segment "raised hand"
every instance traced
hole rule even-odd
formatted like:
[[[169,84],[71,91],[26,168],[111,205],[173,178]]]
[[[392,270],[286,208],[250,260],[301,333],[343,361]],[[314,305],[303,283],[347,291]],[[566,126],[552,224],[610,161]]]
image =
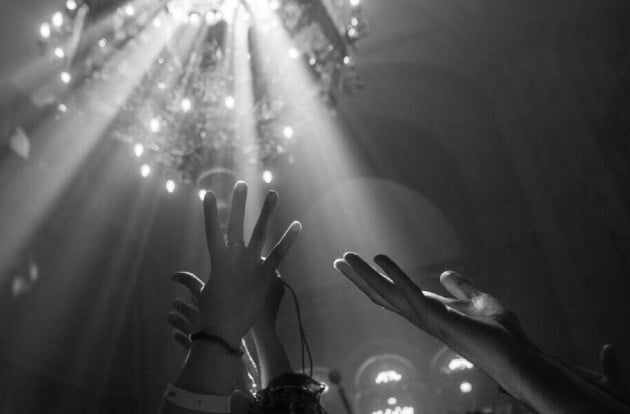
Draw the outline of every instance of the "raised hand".
[[[380,255],[375,258],[375,262],[385,274],[380,273],[355,253],[346,253],[343,258],[335,262],[335,268],[349,279],[375,303],[399,314],[421,329],[441,340],[465,357],[473,359],[481,366],[491,372],[500,359],[512,358],[516,347],[528,345],[525,337],[515,316],[504,308],[497,299],[475,288],[467,279],[455,272],[444,272],[440,278],[441,283],[455,298],[448,298],[429,292],[423,292],[388,256]]]
[[[204,208],[207,243],[211,261],[212,276],[199,293],[199,329],[221,337],[236,347],[243,336],[253,324],[265,305],[268,293],[276,276],[275,271],[295,241],[301,228],[300,222],[293,222],[265,259],[261,259],[261,252],[266,240],[267,225],[278,198],[276,193],[272,191],[268,193],[248,245],[244,244],[243,225],[247,192],[247,186],[243,181],[235,185],[230,216],[227,229],[227,243],[224,242],[218,218],[216,202],[213,193],[208,193],[204,200]]]
[[[441,340],[464,357],[472,361],[492,377],[507,391],[539,412],[551,413],[560,412],[588,413],[592,412],[611,413],[629,413],[630,409],[608,394],[603,393],[562,364],[539,351],[525,336],[514,314],[509,311],[495,298],[477,289],[467,279],[455,272],[443,272],[439,281],[455,298],[448,298],[429,292],[422,291],[391,259],[383,255],[376,256],[374,260],[383,272],[378,271],[355,253],[346,253],[343,259],[335,260],[334,267],[350,280],[375,303],[401,315],[419,328]]]
[[[172,333],[175,340],[186,349],[190,348],[191,342],[189,336],[193,333],[198,330],[198,316],[199,312],[198,303],[199,297],[204,287],[203,281],[193,274],[189,272],[177,272],[172,277],[173,281],[182,285],[188,289],[192,296],[192,300],[187,300],[178,298],[173,301],[173,309],[169,313],[167,319],[173,329]],[[274,328],[281,302],[284,295],[284,288],[279,273],[273,282],[266,299],[265,305],[253,326],[254,333],[260,334],[265,332]]]

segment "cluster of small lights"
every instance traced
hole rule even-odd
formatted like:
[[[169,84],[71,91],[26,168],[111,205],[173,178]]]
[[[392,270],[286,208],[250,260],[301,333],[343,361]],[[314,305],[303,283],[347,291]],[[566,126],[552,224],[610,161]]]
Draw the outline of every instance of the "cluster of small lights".
[[[120,135],[112,134],[118,139],[131,141],[134,156],[145,162],[140,166],[140,175],[145,178],[152,174],[170,179],[163,181],[166,189],[169,193],[174,192],[179,182],[191,182],[189,176],[180,175],[176,168],[161,161],[159,152],[163,152],[167,155],[168,147],[154,145],[154,139],[169,133],[175,124],[173,118],[157,109],[144,114],[138,124],[147,135],[147,139],[129,140]],[[72,52],[67,46],[75,24],[75,16],[81,16],[86,7],[83,0],[65,0],[65,8],[52,14],[49,21],[42,23],[39,28],[40,42],[46,46],[45,51],[52,58],[62,60],[72,60]],[[116,18],[126,22],[120,27],[128,27],[122,37],[118,33],[95,39],[92,52],[107,58],[112,51],[119,47],[121,38],[132,38],[139,32],[141,16],[147,16],[144,3],[135,1],[121,5],[116,12]],[[210,27],[224,20],[224,14],[221,10],[213,9],[201,12],[184,10],[190,5],[179,7],[179,11],[166,8],[148,20],[150,30],[173,27],[168,22],[183,22],[193,25],[206,24]],[[176,102],[180,105],[169,105],[169,111],[178,111],[192,121],[203,108],[205,103],[193,92],[182,96],[179,86],[168,80],[169,90],[163,79],[156,79],[151,87],[161,90],[160,96],[175,98],[169,102]],[[284,154],[293,162],[293,157],[289,155],[289,141],[294,139],[296,132],[292,126],[279,124],[264,133],[275,137],[263,136],[260,141],[265,143],[265,155],[260,154],[258,162],[266,164],[275,157]],[[322,74],[332,61],[336,66],[350,65],[352,61],[349,56],[339,55],[335,57],[319,54],[307,44],[301,42],[297,47],[290,47],[287,53],[290,59],[298,60],[304,57],[312,69]],[[91,72],[81,71],[72,65],[73,70],[64,70],[58,73],[60,82],[64,85],[81,83],[90,76],[98,75],[98,67]],[[359,0],[346,0],[334,6],[340,9],[337,16],[346,19],[339,27],[346,27],[347,21],[353,27],[359,27],[363,22],[352,13],[349,17],[341,8],[349,6],[359,9]],[[268,4],[281,17],[294,6],[291,1],[270,0]],[[223,93],[218,100],[219,106],[232,110],[236,108],[237,103],[234,96]],[[330,42],[327,51],[347,50],[330,39],[339,39],[339,36],[331,36],[323,30],[324,41]],[[58,113],[65,113],[71,110],[80,110],[71,102],[57,104]],[[274,173],[269,169],[264,169],[261,173],[261,180],[269,185],[274,179]],[[164,68],[168,67],[171,56],[164,54],[156,61]],[[308,16],[305,22],[310,19],[308,25],[321,24],[316,17]],[[311,36],[298,33],[301,28],[296,31],[288,31],[303,39]],[[271,113],[271,118],[275,120],[285,119],[277,113]],[[202,131],[199,136],[216,136],[210,131]],[[342,40],[351,45],[359,36]],[[300,6],[302,15],[309,14],[309,8]],[[269,26],[272,31],[282,26],[276,23]],[[202,200],[206,190],[201,190],[199,196]],[[128,101],[121,101],[120,105],[126,106]],[[250,55],[249,50],[246,56],[249,61]],[[248,19],[249,14],[242,15]],[[327,79],[325,73],[322,78]]]
[[[450,360],[448,364],[448,370],[449,372],[458,371],[469,370],[474,368],[473,364],[467,360],[459,356]]]
[[[383,410],[377,410],[372,412],[372,414],[414,414],[414,408],[410,406],[397,406],[393,408],[387,408]]]
[[[392,382],[398,382],[402,380],[402,375],[396,371],[392,370],[387,370],[389,371],[385,371],[379,372],[375,378],[374,382],[377,384],[386,384]]]

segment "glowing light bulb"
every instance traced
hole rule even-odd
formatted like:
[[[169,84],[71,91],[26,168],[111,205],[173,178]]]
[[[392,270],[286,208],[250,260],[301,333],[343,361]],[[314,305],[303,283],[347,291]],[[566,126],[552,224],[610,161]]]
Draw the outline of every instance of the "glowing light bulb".
[[[189,14],[188,19],[189,22],[194,25],[198,25],[199,24],[201,20],[201,16],[198,13],[194,12]]]
[[[132,16],[135,14],[135,10],[133,6],[131,5],[126,5],[124,9],[124,12],[126,15],[131,17]]]
[[[52,17],[52,22],[55,27],[60,28],[63,24],[64,20],[63,15],[60,11],[58,11],[54,13]]]
[[[153,21],[153,26],[156,28],[161,28],[162,26],[162,22],[160,18],[156,17]]]
[[[151,169],[149,165],[147,164],[143,164],[140,170],[141,176],[145,178],[149,176],[151,172]]]
[[[387,403],[390,405],[396,405],[398,401],[397,398],[393,397],[389,397],[387,400]]]
[[[45,39],[46,39],[50,38],[51,34],[51,28],[49,24],[47,23],[42,23],[40,27],[40,36]]]
[[[152,118],[150,122],[150,130],[155,133],[159,131],[160,129],[160,120],[157,118]]]
[[[99,47],[104,48],[107,44],[107,39],[105,38],[101,38],[98,42]]]
[[[457,356],[450,360],[448,364],[448,370],[451,371],[465,370],[474,368],[473,364],[467,360],[461,357]]]
[[[343,59],[343,63],[346,65],[349,65],[351,61],[350,57],[349,56],[345,56]]]
[[[136,157],[140,157],[143,155],[144,151],[144,146],[140,143],[136,143],[134,146],[134,155],[135,153]]]
[[[309,64],[312,66],[316,64],[317,63],[317,59],[315,57],[311,57],[309,60]]]
[[[159,82],[157,86],[159,88],[157,89],[164,90],[166,88],[166,84],[163,82]]]
[[[291,48],[288,53],[289,57],[293,59],[297,59],[299,57],[299,53],[297,49],[293,48]]]
[[[352,27],[348,29],[348,36],[352,38],[356,38],[358,36],[358,32],[356,28]]]
[[[270,8],[273,10],[277,10],[280,6],[280,2],[277,0],[272,0],[270,3]]]
[[[63,113],[67,112],[68,109],[66,105],[62,103],[60,103],[57,108],[58,108],[59,111]]]
[[[221,20],[222,20],[223,16],[221,12],[217,10],[212,10],[208,12],[207,12],[205,16],[206,23],[208,26],[212,26],[219,22]]]
[[[173,193],[176,187],[175,182],[172,180],[168,180],[165,185],[166,190],[170,193]]]
[[[65,72],[61,72],[60,77],[61,81],[66,84],[68,84],[71,80],[71,75],[67,72],[63,71]]]
[[[360,0],[349,0],[349,2],[352,7],[356,7],[359,6],[360,2]]]
[[[182,98],[181,105],[182,111],[186,113],[190,111],[192,107],[192,104],[190,100],[191,99],[185,98],[183,100]]]
[[[235,101],[234,97],[230,96],[227,96],[224,102],[227,108],[229,109],[233,109],[235,106]]]
[[[283,134],[286,139],[290,139],[293,137],[294,133],[294,131],[292,127],[290,126],[285,126],[283,129]]]
[[[273,180],[273,175],[271,171],[267,170],[265,170],[262,175],[263,181],[268,184],[272,182]]]
[[[57,58],[62,59],[65,57],[65,53],[63,49],[59,47],[57,47],[54,49],[54,53]]]
[[[358,26],[359,22],[358,18],[356,17],[352,17],[351,20],[351,25],[356,26]]]
[[[66,6],[67,10],[72,11],[73,11],[77,8],[77,4],[75,0],[67,0],[66,2]]]
[[[201,201],[204,201],[204,199],[207,193],[207,190],[203,189],[202,189],[200,190],[199,191],[199,197]]]
[[[459,385],[460,392],[465,393],[470,393],[472,390],[472,384],[466,380]]]

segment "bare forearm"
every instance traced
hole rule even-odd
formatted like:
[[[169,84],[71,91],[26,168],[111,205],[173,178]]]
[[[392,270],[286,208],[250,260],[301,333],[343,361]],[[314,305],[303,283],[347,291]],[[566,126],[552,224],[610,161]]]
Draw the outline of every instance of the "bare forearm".
[[[514,367],[514,374],[506,378],[504,386],[518,398],[540,413],[570,413],[574,414],[587,413],[630,413],[630,408],[626,406],[593,385],[587,382],[551,358],[536,349],[532,348]]]
[[[282,374],[289,372],[293,372],[293,370],[285,350],[273,325],[262,326],[258,325],[253,330],[254,341],[256,345],[261,367],[261,378],[262,386],[266,387],[272,379]]]

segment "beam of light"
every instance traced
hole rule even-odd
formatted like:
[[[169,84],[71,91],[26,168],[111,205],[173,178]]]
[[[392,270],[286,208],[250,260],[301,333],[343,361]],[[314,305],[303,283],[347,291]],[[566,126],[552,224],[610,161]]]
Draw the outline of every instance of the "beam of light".
[[[65,199],[58,208],[67,212],[63,231],[57,229],[54,239],[47,238],[47,243],[55,243],[54,252],[55,260],[48,262],[47,274],[56,276],[54,281],[42,280],[46,287],[37,300],[29,302],[29,310],[21,314],[22,319],[13,328],[10,346],[4,348],[5,356],[37,371],[56,364],[55,360],[60,357],[67,363],[61,371],[49,371],[51,375],[64,378],[84,378],[86,367],[106,373],[113,363],[112,355],[120,341],[129,313],[130,300],[136,292],[138,263],[143,259],[148,230],[154,225],[154,211],[159,193],[156,188],[142,185],[138,182],[130,185],[121,183],[126,173],[122,163],[127,163],[127,155],[120,149],[114,158],[110,153],[90,158],[93,162],[84,166],[82,172],[88,180],[73,180],[74,187],[65,192]],[[104,257],[100,247],[112,236],[112,219],[121,220],[118,225],[119,231],[112,248]],[[98,213],[105,204],[113,210],[124,209],[125,215],[110,217]],[[99,381],[107,381],[108,375],[97,375]],[[94,262],[105,264],[95,272]],[[92,387],[99,387],[106,384],[83,384]],[[68,358],[69,347],[73,358]],[[59,236],[63,242],[57,243]],[[107,333],[102,332],[106,325]]]
[[[248,1],[260,41],[260,55],[268,58],[273,64],[267,68],[267,78],[278,78],[273,84],[274,92],[285,99],[290,113],[288,120],[291,124],[286,126],[282,132],[285,138],[289,140],[295,137],[293,125],[300,127],[300,151],[297,155],[300,159],[300,168],[310,171],[315,178],[315,185],[325,186],[338,181],[342,177],[351,176],[356,170],[356,151],[348,146],[340,120],[331,116],[326,104],[322,101],[318,86],[304,61],[293,57],[301,55],[276,13],[267,2]],[[275,28],[266,32],[264,27]],[[283,74],[280,78],[277,73]]]
[[[16,219],[0,221],[0,228],[0,273],[4,270],[16,252],[24,246],[83,162],[99,140],[120,108],[121,103],[125,101],[168,41],[176,27],[170,24],[169,27],[154,31],[149,34],[150,41],[129,43],[108,58],[101,72],[108,74],[107,79],[92,84],[89,90],[71,90],[64,100],[65,115],[60,121],[50,118],[37,125],[31,135],[33,141],[39,143],[39,158],[48,166],[45,176],[36,169],[10,163],[0,164],[0,214]],[[28,83],[28,75],[36,80],[46,78],[39,72],[46,71],[46,67],[36,62],[20,73],[16,83]],[[66,110],[75,107],[92,108],[81,113]],[[90,30],[97,32],[104,29],[97,23]],[[47,90],[55,87],[45,84],[39,90]],[[119,72],[121,68],[127,68],[124,73]],[[95,34],[86,32],[85,37]],[[62,83],[67,77],[62,75]]]

